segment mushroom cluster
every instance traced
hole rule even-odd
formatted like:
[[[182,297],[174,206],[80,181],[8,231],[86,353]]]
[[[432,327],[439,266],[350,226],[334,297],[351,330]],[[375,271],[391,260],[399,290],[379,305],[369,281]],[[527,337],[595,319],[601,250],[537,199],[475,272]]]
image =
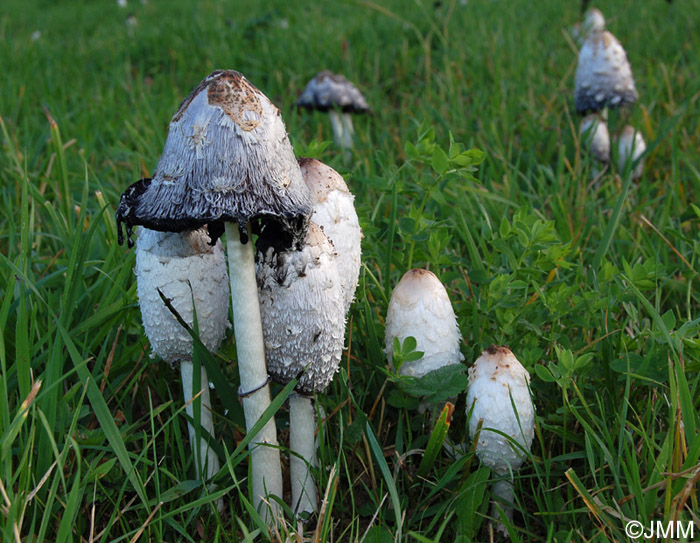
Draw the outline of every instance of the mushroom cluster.
[[[172,118],[164,150],[152,180],[142,180],[129,187],[123,195],[117,213],[120,243],[123,238],[121,231],[123,223],[128,237],[135,225],[165,232],[183,232],[207,226],[212,245],[226,230],[226,237],[235,335],[241,386],[240,390],[248,432],[270,404],[270,397],[255,272],[254,251],[249,239],[251,231],[262,233],[280,248],[298,247],[305,240],[311,207],[310,199],[278,109],[239,72],[221,69],[210,74],[185,98]],[[254,505],[267,520],[273,519],[278,511],[277,503],[265,496],[282,496],[281,466],[274,419],[270,419],[250,443]]]

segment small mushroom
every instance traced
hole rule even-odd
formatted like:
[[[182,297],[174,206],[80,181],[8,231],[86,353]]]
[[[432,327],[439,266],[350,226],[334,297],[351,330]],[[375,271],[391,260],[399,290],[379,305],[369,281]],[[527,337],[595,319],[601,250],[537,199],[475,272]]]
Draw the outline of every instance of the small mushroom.
[[[513,354],[508,347],[490,345],[468,370],[469,385],[466,403],[467,414],[471,411],[469,422],[470,438],[474,440],[479,421],[483,421],[476,446],[476,452],[482,463],[491,468],[498,477],[504,477],[521,466],[525,458],[524,450],[529,452],[534,436],[534,421],[535,411],[528,386],[530,378],[529,374]],[[513,503],[513,489],[510,480],[502,480],[495,483],[493,493],[507,503]],[[512,507],[506,505],[504,512],[509,521],[512,521]],[[507,531],[504,523],[497,523],[497,530],[507,535]],[[492,517],[499,518],[498,510],[495,503],[492,508]],[[508,439],[501,434],[508,435]]]
[[[352,138],[354,131],[351,114],[360,113],[368,113],[370,109],[365,98],[355,85],[342,75],[333,73],[325,69],[317,74],[306,86],[302,94],[298,100],[295,106],[314,110],[329,111],[335,142],[342,150],[349,151],[352,147]]]
[[[572,30],[571,34],[575,42],[581,47],[590,33],[595,31],[599,32],[605,30],[605,19],[601,11],[596,8],[592,8],[585,11],[582,23],[577,23]]]
[[[646,145],[642,134],[629,125],[625,125],[618,139],[618,168],[621,173],[624,172],[628,161],[631,162],[632,169],[631,173],[632,179],[639,179],[642,175],[644,167],[644,161],[640,158],[646,150]]]
[[[315,159],[300,158],[299,163],[303,177],[310,192],[313,210],[311,220],[322,228],[338,253],[337,263],[344,294],[344,309],[346,316],[353,300],[358,281],[361,264],[361,245],[362,233],[353,203],[354,197],[349,190],[342,176],[332,168]]]
[[[273,247],[261,248],[263,244],[258,243],[257,275],[268,368],[271,377],[282,385],[298,377],[295,395],[290,396],[290,448],[292,452],[290,463],[292,490],[292,509],[298,513],[313,513],[317,506],[317,493],[309,467],[316,465],[314,434],[316,426],[316,418],[311,395],[324,391],[338,369],[344,344],[345,320],[345,296],[337,265],[337,254],[321,228],[311,222],[305,244],[300,250],[280,251]]]
[[[311,207],[308,190],[304,183],[279,111],[266,96],[235,70],[219,70],[206,77],[183,101],[172,119],[162,156],[152,180],[143,180],[129,187],[122,196],[117,215],[120,243],[123,239],[121,224],[125,225],[128,237],[134,225],[141,225],[154,230],[179,232],[208,225],[212,245],[226,230],[226,237],[237,353],[241,385],[240,389],[248,432],[270,404],[252,244],[248,242],[251,231],[262,232],[280,248],[291,248],[299,245],[305,237]],[[273,521],[279,509],[275,500],[265,500],[267,495],[282,496],[281,468],[274,419],[270,419],[250,443],[254,505],[268,521]]]
[[[583,145],[597,161],[605,165],[609,163],[610,157],[610,138],[607,125],[600,114],[594,113],[584,117],[581,123],[580,130],[581,140]],[[596,170],[593,175],[598,175]]]
[[[636,102],[638,95],[631,69],[626,53],[617,39],[609,31],[602,29],[594,29],[588,36],[579,53],[578,62],[575,78],[575,106],[578,113],[584,114],[590,111],[600,111],[607,107],[618,107],[628,105]]]
[[[393,358],[393,341],[396,337],[402,342],[409,336],[415,337],[417,343],[416,350],[424,353],[423,357],[414,361],[404,362],[399,370],[400,374],[418,378],[433,370],[463,361],[464,357],[460,351],[461,335],[457,325],[456,317],[445,288],[435,274],[425,269],[414,269],[407,271],[393,290],[386,315],[385,350],[390,365]]]
[[[193,326],[195,309],[197,314],[199,338],[210,352],[217,351],[230,324],[228,320],[228,278],[225,255],[221,243],[211,246],[206,228],[180,233],[167,233],[141,228],[137,239],[135,271],[137,279],[137,292],[145,331],[154,354],[171,364],[179,363],[187,414],[193,418],[193,346],[191,336],[178,322],[161,298],[159,292],[169,299],[172,306],[189,326]],[[197,439],[194,426],[188,423],[190,442],[195,456],[198,475],[211,478],[220,470],[219,458],[205,439]],[[215,438],[206,368],[201,366],[201,429]]]

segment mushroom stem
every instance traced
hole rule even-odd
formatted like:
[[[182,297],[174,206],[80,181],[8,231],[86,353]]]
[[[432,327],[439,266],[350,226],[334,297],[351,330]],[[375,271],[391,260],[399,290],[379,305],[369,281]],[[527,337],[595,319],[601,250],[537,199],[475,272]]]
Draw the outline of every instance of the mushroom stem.
[[[494,483],[492,490],[492,497],[498,497],[504,503],[497,505],[495,501],[492,506],[491,516],[497,520],[496,525],[496,530],[507,536],[508,532],[504,521],[507,519],[510,524],[512,524],[513,516],[513,508],[508,504],[512,504],[514,499],[514,493],[512,483],[506,480],[501,480]],[[502,517],[499,511],[499,506],[503,513]]]
[[[329,113],[334,139],[336,143],[340,148],[345,149],[344,144],[345,139],[344,136],[344,128],[340,113],[338,111],[331,109]]]
[[[252,241],[242,244],[238,224],[227,222],[225,226],[231,290],[234,330],[240,377],[240,391],[246,422],[246,430],[250,430],[270,404],[270,390],[267,384],[268,376],[267,372],[255,270],[254,254]],[[279,505],[273,500],[267,499],[268,495],[282,497],[282,483],[281,466],[274,417],[272,417],[252,439],[249,446],[251,453],[251,475],[252,479],[254,507],[269,524],[280,515]]]
[[[353,145],[353,140],[354,130],[352,118],[351,114],[346,112],[342,114],[342,121],[344,130],[343,134],[344,136],[344,140],[343,144],[344,148],[348,150],[352,149]]]
[[[204,432],[208,433],[213,440],[215,436],[207,374],[206,370],[202,365],[201,370],[201,393],[198,399],[201,403],[199,424],[202,431],[198,440],[195,426],[188,422],[188,428],[190,443],[194,454],[198,478],[210,479],[219,472],[220,466],[218,457],[205,438]],[[194,404],[193,399],[200,391],[193,391],[193,378],[194,366],[192,362],[184,360],[180,364],[183,391],[187,415],[194,420]],[[223,508],[223,500],[217,500],[217,506],[220,512]],[[215,489],[212,484],[210,490]]]
[[[315,444],[316,414],[311,397],[300,394],[291,394],[290,399],[290,448],[291,452],[290,459],[290,475],[292,491],[292,507],[295,514],[306,513],[313,514],[317,509],[317,491],[310,468],[317,466],[316,448]]]

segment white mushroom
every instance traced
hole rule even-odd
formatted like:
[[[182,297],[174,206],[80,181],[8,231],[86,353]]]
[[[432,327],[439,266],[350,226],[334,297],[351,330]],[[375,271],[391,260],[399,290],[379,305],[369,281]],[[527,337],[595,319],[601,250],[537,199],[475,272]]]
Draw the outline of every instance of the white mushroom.
[[[577,112],[582,113],[602,110],[606,107],[618,107],[634,103],[638,97],[630,65],[625,52],[618,40],[609,32],[605,30],[594,30],[589,35],[579,53],[578,62],[575,78],[575,104]]]
[[[344,311],[346,316],[353,300],[358,281],[361,264],[361,245],[362,233],[353,203],[354,197],[349,190],[342,176],[330,167],[315,159],[300,158],[299,163],[303,177],[310,192],[313,210],[312,221],[321,227],[335,248],[337,255],[337,263],[343,289],[345,306]]]
[[[618,168],[621,173],[625,171],[627,163],[630,160],[632,168],[631,174],[633,179],[639,179],[642,175],[644,167],[644,161],[640,158],[646,150],[646,145],[641,132],[637,131],[630,125],[626,125],[623,129],[618,139]]]
[[[352,138],[354,131],[351,114],[356,113],[368,113],[370,109],[365,98],[355,85],[342,75],[333,73],[325,69],[316,75],[306,86],[296,105],[300,107],[322,111],[329,111],[335,141],[342,149],[349,151],[352,147]]]
[[[610,159],[610,138],[607,125],[599,114],[595,113],[585,116],[581,122],[580,130],[581,140],[584,148],[588,150],[593,157],[598,161],[604,164],[608,163]]]
[[[192,397],[200,391],[193,391],[193,345],[191,336],[179,323],[160,297],[159,290],[189,326],[193,326],[195,308],[197,315],[199,338],[210,352],[217,351],[230,324],[228,320],[228,278],[225,255],[221,243],[211,246],[206,228],[180,233],[167,233],[141,228],[137,239],[135,272],[137,277],[137,290],[144,328],[154,354],[172,364],[179,363],[187,415],[194,417]],[[197,439],[194,426],[188,423],[190,441],[196,460],[198,475],[211,478],[220,470],[219,459],[205,439]],[[201,370],[201,429],[215,438],[206,368],[202,365]]]
[[[482,463],[491,468],[498,477],[507,477],[510,471],[519,469],[525,458],[525,451],[529,451],[534,437],[534,423],[535,411],[528,387],[530,378],[527,371],[507,347],[492,345],[478,358],[469,370],[469,384],[466,407],[467,413],[471,412],[469,423],[470,438],[474,440],[479,421],[483,421],[476,448],[476,452]],[[500,497],[506,504],[513,502],[513,490],[510,480],[500,480],[494,486],[493,494]],[[504,511],[508,520],[512,521],[512,507],[506,506]],[[498,523],[497,529],[507,535],[504,523]],[[498,519],[498,511],[495,504],[492,508],[492,516]]]
[[[266,232],[281,247],[295,247],[304,239],[311,208],[308,190],[304,183],[279,111],[266,96],[235,70],[213,71],[183,101],[172,119],[162,156],[152,180],[143,180],[130,186],[122,196],[117,215],[120,243],[122,239],[121,223],[126,224],[127,236],[134,224],[162,231],[181,231],[207,224],[213,242],[226,230],[232,305],[241,386],[240,390],[248,432],[254,426],[270,403],[270,397],[255,275],[254,251],[249,239],[251,228]],[[278,503],[266,496],[282,496],[281,466],[275,426],[273,417],[251,441],[253,504],[265,519],[271,522],[279,515]]]
[[[317,503],[317,494],[309,467],[316,464],[314,435],[316,418],[310,395],[325,390],[338,368],[342,354],[345,328],[344,293],[337,267],[337,255],[321,228],[311,222],[305,245],[298,251],[278,251],[273,246],[264,248],[262,236],[258,244],[257,275],[268,368],[271,377],[283,385],[298,377],[296,393],[290,397],[290,448],[292,452],[290,463],[292,490],[292,508],[296,513],[315,512]]]
[[[583,44],[591,32],[602,31],[605,29],[605,19],[601,11],[596,8],[591,8],[584,13],[583,23],[577,23],[572,30],[571,34],[575,42],[580,46]]]
[[[421,359],[403,363],[399,371],[403,375],[421,377],[433,370],[463,361],[464,357],[460,351],[461,334],[458,328],[455,314],[444,286],[432,272],[422,269],[412,269],[405,274],[393,290],[387,311],[385,337],[385,350],[390,365],[393,358],[393,342],[396,337],[402,342],[409,336],[415,337],[417,344],[416,350],[425,353]]]

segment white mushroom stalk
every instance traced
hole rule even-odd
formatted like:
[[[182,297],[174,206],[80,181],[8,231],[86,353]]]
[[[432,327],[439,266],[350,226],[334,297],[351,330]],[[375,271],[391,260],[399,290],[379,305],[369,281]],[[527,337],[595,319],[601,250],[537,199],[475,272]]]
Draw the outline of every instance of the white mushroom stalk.
[[[118,224],[125,223],[128,236],[132,226],[138,224],[159,230],[180,231],[207,224],[213,242],[226,230],[234,326],[241,383],[240,390],[248,432],[270,404],[260,319],[258,314],[253,252],[249,233],[263,231],[281,248],[297,247],[304,238],[311,209],[309,197],[278,109],[240,73],[229,70],[214,72],[202,81],[182,103],[171,121],[168,137],[153,180],[143,180],[134,184],[123,194],[117,214]],[[279,506],[270,496],[282,497],[281,466],[274,421],[272,417],[250,443],[254,507],[270,523],[279,515]]]
[[[354,297],[358,282],[361,265],[361,248],[362,232],[354,205],[354,197],[348,188],[342,176],[332,168],[315,159],[300,158],[299,163],[303,177],[310,193],[313,210],[312,221],[321,227],[335,249],[337,256],[337,264],[344,295],[344,311],[347,315]]]
[[[199,425],[205,434],[198,436],[193,425],[188,422],[189,437],[195,458],[198,477],[212,478],[220,469],[219,459],[206,440],[206,433],[213,440],[215,436],[206,368],[201,366],[200,388],[193,391],[192,337],[179,323],[160,297],[159,290],[189,326],[193,326],[195,309],[197,314],[199,338],[210,352],[217,351],[230,324],[228,320],[228,279],[225,256],[220,241],[212,247],[206,228],[180,233],[167,233],[141,228],[136,245],[136,262],[137,290],[144,327],[154,354],[173,365],[179,362],[187,414],[193,419],[195,415],[193,397],[198,394],[201,407]],[[219,509],[224,504],[220,500]]]
[[[339,366],[343,345],[345,327],[344,294],[337,266],[337,254],[320,227],[311,222],[305,245],[298,251],[280,251],[272,246],[262,249],[258,256],[257,275],[269,374],[278,382],[285,384],[297,377],[296,394],[290,397],[290,472],[292,491],[292,508],[297,514],[312,513],[317,510],[317,493],[310,469],[317,464],[314,435],[316,424],[315,412],[310,395],[325,390]]]
[[[309,109],[329,112],[335,142],[342,149],[348,152],[352,149],[354,131],[351,114],[368,113],[370,109],[365,98],[356,86],[342,75],[333,73],[325,69],[316,75],[306,86],[296,105]]]
[[[406,272],[392,293],[386,316],[385,349],[389,363],[393,361],[393,342],[396,337],[403,343],[408,336],[415,337],[417,344],[416,350],[424,353],[423,357],[418,360],[403,363],[399,370],[400,374],[419,378],[429,372],[448,365],[460,363],[465,358],[460,351],[461,335],[457,325],[456,317],[445,288],[437,277],[432,272],[422,269],[413,269]]]
[[[483,421],[476,446],[476,452],[482,463],[490,467],[498,477],[504,478],[521,466],[525,458],[524,450],[529,452],[534,436],[535,409],[529,391],[529,374],[507,347],[492,345],[478,358],[469,370],[469,384],[466,407],[467,413],[471,412],[469,423],[470,438],[474,439],[480,421]],[[505,479],[494,483],[493,495],[499,497],[506,504],[503,510],[508,520],[512,522],[512,515],[513,489],[510,481]],[[504,522],[499,522],[496,529],[507,536],[507,530]],[[492,517],[499,518],[498,509],[494,503],[492,510]]]
[[[646,144],[641,133],[629,125],[625,125],[618,139],[618,168],[620,173],[624,173],[629,161],[632,168],[631,173],[632,179],[639,179],[642,175],[644,167],[644,162],[641,158],[646,150]]]

